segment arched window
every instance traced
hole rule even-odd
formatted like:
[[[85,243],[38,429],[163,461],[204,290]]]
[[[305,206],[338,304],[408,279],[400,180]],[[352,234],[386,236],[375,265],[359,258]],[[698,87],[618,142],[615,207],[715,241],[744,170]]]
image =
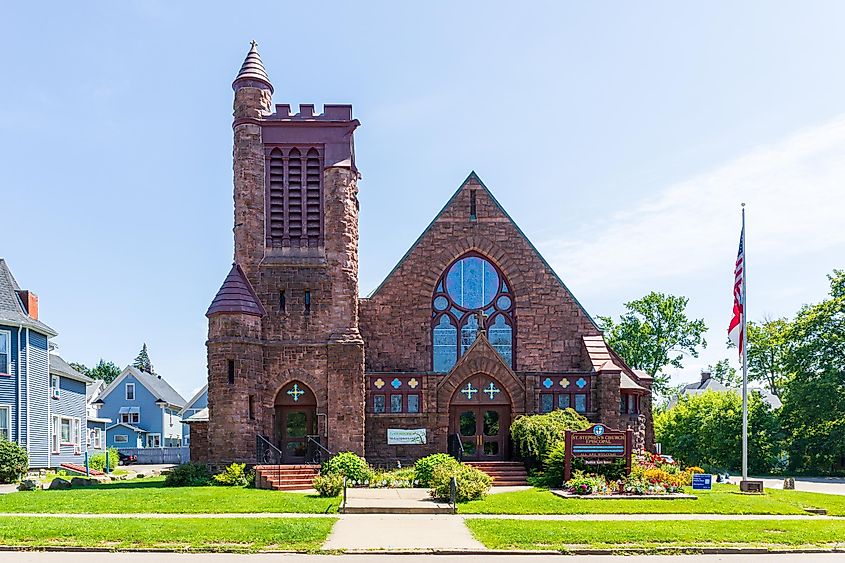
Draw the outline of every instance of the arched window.
[[[485,325],[490,343],[500,354],[508,365],[514,366],[513,351],[515,332],[513,296],[509,285],[502,272],[487,259],[476,253],[468,253],[451,264],[438,280],[432,300],[432,336],[433,350],[432,369],[436,372],[448,372],[454,365],[459,357],[468,350],[475,340],[478,330],[477,311],[484,311]]]

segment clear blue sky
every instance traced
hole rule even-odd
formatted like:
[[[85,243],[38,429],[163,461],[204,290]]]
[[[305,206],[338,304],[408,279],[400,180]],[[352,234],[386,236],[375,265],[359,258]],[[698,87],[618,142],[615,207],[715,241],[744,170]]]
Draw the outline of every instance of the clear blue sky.
[[[478,173],[592,314],[619,314],[622,303],[655,289],[689,296],[691,312],[711,326],[707,353],[674,374],[676,381],[694,378],[701,366],[727,356],[724,348],[741,200],[749,203],[749,271],[751,319],[794,313],[800,304],[824,298],[827,272],[844,265],[845,92],[843,2],[319,2],[137,2],[17,3],[5,7],[0,45],[0,205],[4,237],[0,249],[21,285],[40,294],[42,319],[60,332],[56,341],[65,360],[93,364],[101,357],[126,366],[146,341],[155,367],[187,397],[205,380],[205,311],[231,262],[231,84],[253,37],[275,87],[275,103],[351,103],[362,125],[357,134],[361,210],[361,293],[373,290],[472,169]]]

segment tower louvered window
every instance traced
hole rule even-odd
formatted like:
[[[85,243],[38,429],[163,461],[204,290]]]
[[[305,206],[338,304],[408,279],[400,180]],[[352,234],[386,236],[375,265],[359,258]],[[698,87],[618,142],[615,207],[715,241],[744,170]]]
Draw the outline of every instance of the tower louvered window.
[[[268,157],[267,225],[268,245],[275,247],[316,247],[322,245],[322,155],[317,148],[294,147],[289,149],[276,147],[271,150]]]

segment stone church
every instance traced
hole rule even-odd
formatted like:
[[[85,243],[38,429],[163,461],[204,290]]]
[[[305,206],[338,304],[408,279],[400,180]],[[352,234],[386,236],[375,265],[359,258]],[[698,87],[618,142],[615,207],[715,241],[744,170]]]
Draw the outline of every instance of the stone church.
[[[435,452],[461,453],[464,460],[510,460],[509,424],[520,415],[570,408],[615,429],[633,428],[639,446],[652,444],[651,379],[645,373],[631,369],[606,345],[598,326],[475,173],[471,173],[377,289],[368,297],[358,297],[358,175],[353,138],[358,124],[349,105],[325,104],[322,113],[303,103],[294,114],[289,104],[272,104],[273,87],[254,43],[234,83],[234,264],[208,310],[208,420],[191,423],[191,458],[216,465],[237,461],[255,464],[264,448],[277,452],[282,464],[308,463],[314,451],[354,451],[376,464],[406,463]]]

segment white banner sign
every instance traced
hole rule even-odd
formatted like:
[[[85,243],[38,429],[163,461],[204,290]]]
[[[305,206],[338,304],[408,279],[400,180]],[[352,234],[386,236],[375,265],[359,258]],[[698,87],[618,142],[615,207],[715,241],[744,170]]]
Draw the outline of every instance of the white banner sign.
[[[387,429],[387,445],[394,445],[421,444],[426,444],[426,429]]]

